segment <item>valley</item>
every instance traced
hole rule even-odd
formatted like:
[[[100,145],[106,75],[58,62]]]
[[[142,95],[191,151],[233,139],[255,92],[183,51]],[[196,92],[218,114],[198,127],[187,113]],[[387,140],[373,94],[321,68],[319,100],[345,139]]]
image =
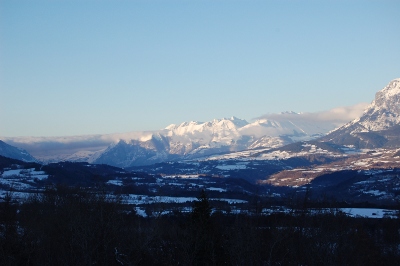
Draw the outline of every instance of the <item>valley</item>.
[[[29,193],[42,190],[49,185],[60,185],[92,187],[104,186],[109,193],[126,194],[128,199],[134,197],[144,198],[157,196],[166,197],[176,196],[193,198],[195,193],[202,189],[210,193],[211,197],[248,202],[256,195],[281,201],[291,193],[303,193],[307,190],[312,191],[314,201],[326,196],[331,200],[344,201],[356,204],[363,202],[395,206],[399,200],[400,137],[399,111],[400,79],[395,79],[377,93],[374,101],[367,107],[362,115],[347,123],[336,128],[333,122],[310,123],[309,115],[292,112],[287,112],[259,119],[251,123],[235,117],[219,119],[207,122],[187,122],[171,125],[159,131],[136,132],[120,134],[49,138],[7,139],[11,144],[19,144],[18,148],[1,141],[0,146],[1,155],[24,162],[3,165],[0,185],[3,191],[12,190],[16,193]],[[30,155],[28,149],[44,154],[36,158]],[[183,202],[178,197],[176,202]]]

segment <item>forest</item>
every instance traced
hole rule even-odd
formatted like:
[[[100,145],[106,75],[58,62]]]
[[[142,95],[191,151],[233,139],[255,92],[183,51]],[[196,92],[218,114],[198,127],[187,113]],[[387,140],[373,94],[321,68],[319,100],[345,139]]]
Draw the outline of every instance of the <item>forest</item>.
[[[350,217],[332,208],[314,212],[309,211],[307,199],[297,199],[292,206],[292,211],[285,213],[278,212],[267,215],[253,211],[246,214],[223,213],[213,206],[205,191],[199,191],[199,196],[188,213],[177,209],[169,214],[144,217],[137,215],[133,207],[122,203],[118,197],[111,197],[103,191],[61,186],[47,188],[43,193],[33,195],[21,202],[15,202],[12,193],[7,194],[4,201],[0,203],[0,265],[400,265],[400,220],[396,218],[373,219],[358,217]]]

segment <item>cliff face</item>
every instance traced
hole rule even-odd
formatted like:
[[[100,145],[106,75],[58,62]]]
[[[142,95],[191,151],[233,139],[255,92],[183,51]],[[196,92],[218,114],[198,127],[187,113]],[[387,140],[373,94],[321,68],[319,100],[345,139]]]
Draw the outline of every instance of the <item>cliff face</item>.
[[[395,79],[380,91],[376,93],[374,101],[367,107],[362,116],[352,121],[333,131],[322,139],[323,141],[327,141],[343,145],[352,145],[358,148],[363,148],[400,147],[400,79]]]

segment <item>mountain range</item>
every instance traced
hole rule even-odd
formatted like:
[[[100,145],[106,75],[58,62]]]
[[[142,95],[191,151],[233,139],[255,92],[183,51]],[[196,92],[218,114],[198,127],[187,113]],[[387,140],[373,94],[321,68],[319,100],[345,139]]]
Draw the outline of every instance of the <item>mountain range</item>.
[[[365,148],[400,147],[400,79],[395,79],[380,91],[376,93],[374,101],[364,110],[363,114],[352,121],[345,124],[339,124],[333,120],[308,119],[307,114],[291,112],[286,112],[270,116],[264,116],[250,123],[245,120],[234,117],[213,120],[208,122],[200,122],[194,121],[177,124],[172,124],[163,129],[156,131],[133,132],[118,134],[45,138],[2,138],[9,144],[27,150],[41,162],[72,161],[84,161],[97,164],[107,164],[120,167],[127,167],[152,164],[167,161],[173,161],[206,158],[220,154],[257,150],[269,150],[283,148],[288,144],[304,141],[315,140],[320,143],[330,143],[358,149]]]
[[[292,112],[286,112],[278,115],[273,119],[261,118],[251,123],[236,117],[217,119],[207,122],[190,121],[179,124],[172,124],[161,130],[155,131],[134,132],[119,134],[65,137],[25,138],[8,138],[4,139],[11,145],[23,148],[29,151],[39,160],[43,162],[72,161],[86,161],[92,163],[108,164],[120,167],[125,167],[155,163],[170,160],[192,159],[199,158],[215,154],[259,148],[276,148],[300,140],[314,139],[323,135],[330,130],[336,127],[335,123],[313,123],[307,120],[301,119],[303,114]]]

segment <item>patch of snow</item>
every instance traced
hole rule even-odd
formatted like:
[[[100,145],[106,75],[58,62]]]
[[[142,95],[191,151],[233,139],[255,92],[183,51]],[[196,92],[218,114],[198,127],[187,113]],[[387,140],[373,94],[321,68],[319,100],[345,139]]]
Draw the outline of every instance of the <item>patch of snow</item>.
[[[121,180],[110,180],[105,184],[109,184],[119,186],[123,186],[123,181]]]
[[[391,216],[395,216],[396,212],[397,211],[383,209],[371,208],[341,208],[340,210],[350,216],[355,217],[359,216],[363,217],[372,218],[382,218],[386,215]]]
[[[136,213],[138,216],[147,217],[147,215],[144,209],[140,208],[141,207],[136,207],[135,209]]]
[[[3,172],[2,176],[4,177],[19,176],[21,175],[21,171],[23,170],[20,169],[16,169],[12,170],[7,170]]]
[[[227,171],[232,170],[247,169],[247,166],[242,164],[236,164],[232,165],[219,165],[215,167],[218,169]]]
[[[207,190],[214,191],[222,192],[226,192],[227,190],[222,188],[210,187],[208,188],[207,189]]]
[[[181,197],[159,196],[154,196],[140,195],[130,194],[124,198],[124,202],[127,204],[132,204],[136,205],[143,204],[164,203],[183,203],[197,201],[197,198],[193,197]],[[236,199],[216,198],[210,198],[209,200],[221,201],[225,201],[229,203],[229,204],[242,203],[247,203],[247,201],[245,200]]]
[[[370,190],[362,192],[365,194],[371,194],[377,196],[387,195],[386,194],[386,192],[377,190]]]

